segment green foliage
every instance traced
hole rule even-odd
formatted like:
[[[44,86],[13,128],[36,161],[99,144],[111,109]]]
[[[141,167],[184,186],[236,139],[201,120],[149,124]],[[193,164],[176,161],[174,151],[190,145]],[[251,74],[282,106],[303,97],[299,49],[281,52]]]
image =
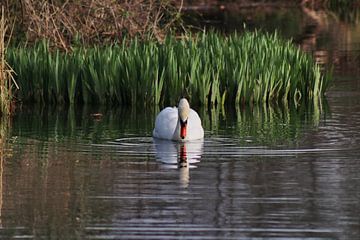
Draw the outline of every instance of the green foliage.
[[[359,22],[360,14],[359,15],[360,11],[359,7],[360,5],[360,0],[323,0],[323,4],[326,9],[332,11],[330,12],[334,12],[337,17],[342,21],[347,22],[345,23],[355,24]]]
[[[135,38],[131,40],[125,39],[121,43],[101,47],[77,48],[70,53],[49,50],[48,44],[44,41],[31,48],[9,48],[7,54],[7,59],[17,73],[17,79],[20,89],[17,96],[19,100],[49,103],[110,103],[127,105],[138,104],[176,104],[180,96],[190,97],[192,103],[202,105],[260,103],[266,103],[272,101],[292,101],[296,103],[303,99],[311,99],[322,95],[327,88],[331,79],[330,74],[322,74],[320,68],[308,54],[304,53],[290,42],[280,39],[277,34],[271,34],[256,32],[246,32],[242,35],[234,34],[226,37],[213,32],[199,34],[178,40],[171,36],[166,37],[163,43],[148,41],[143,42]]]

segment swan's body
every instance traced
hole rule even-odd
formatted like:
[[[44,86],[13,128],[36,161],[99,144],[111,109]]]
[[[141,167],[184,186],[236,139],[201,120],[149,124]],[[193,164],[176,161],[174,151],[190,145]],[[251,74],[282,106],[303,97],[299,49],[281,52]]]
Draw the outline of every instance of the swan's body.
[[[153,137],[158,138],[179,141],[193,140],[202,139],[204,135],[204,131],[201,124],[201,121],[197,113],[192,109],[191,109],[187,100],[183,98],[180,100],[178,108],[174,107],[168,107],[162,110],[158,115],[156,119],[155,126],[153,133]]]

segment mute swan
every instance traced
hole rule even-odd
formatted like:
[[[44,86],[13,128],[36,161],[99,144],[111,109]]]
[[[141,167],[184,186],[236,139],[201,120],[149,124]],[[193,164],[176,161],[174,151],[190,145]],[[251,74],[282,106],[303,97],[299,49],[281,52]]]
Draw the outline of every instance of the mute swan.
[[[190,108],[188,101],[184,97],[179,101],[178,108],[174,107],[168,107],[164,109],[160,112],[156,118],[155,127],[153,131],[153,137],[158,138],[171,140],[182,141],[191,140],[202,139],[204,135],[204,131],[201,124],[201,121],[198,115],[194,110]]]

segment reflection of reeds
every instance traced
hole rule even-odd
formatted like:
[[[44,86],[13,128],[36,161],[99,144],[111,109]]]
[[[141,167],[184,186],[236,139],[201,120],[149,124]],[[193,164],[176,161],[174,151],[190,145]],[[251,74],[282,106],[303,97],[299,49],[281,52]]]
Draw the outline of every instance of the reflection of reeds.
[[[84,102],[118,103],[128,105],[138,103],[144,104],[155,103],[167,103],[176,104],[180,95],[188,95],[191,99],[192,103],[200,105],[215,104],[232,104],[279,101],[297,101],[322,95],[327,87],[330,78],[321,74],[320,69],[314,62],[312,58],[290,43],[281,39],[275,34],[269,34],[245,32],[242,36],[236,34],[226,37],[213,33],[204,33],[181,40],[177,40],[173,37],[167,37],[164,43],[148,42],[142,42],[137,39],[126,40],[116,45],[88,48],[77,48],[71,53],[65,53],[58,51],[51,52],[46,42],[41,43],[32,48],[19,48],[8,50],[7,58],[18,74],[17,79],[21,87],[18,97],[24,101],[49,102],[67,102],[71,103]]]
[[[7,139],[9,135],[10,123],[9,117],[6,115],[2,115],[4,116],[0,116],[0,226],[2,226],[2,220],[1,222],[2,216],[3,196],[3,171],[4,171],[3,167],[5,160],[5,158],[11,155],[7,150],[6,152],[7,147],[6,145]]]
[[[9,116],[6,115],[0,116],[0,226],[2,226],[2,220],[1,222],[2,217],[3,197],[3,190],[4,192],[3,185],[3,179],[4,175],[3,174],[4,170],[3,168],[6,158],[7,158],[12,155],[11,154],[11,148],[7,144],[8,137],[10,136],[10,121]]]
[[[3,137],[2,128],[1,122],[0,124],[0,132],[1,130],[0,137],[0,226],[2,226],[2,220],[1,222],[2,217],[2,213],[3,197],[3,168],[4,156],[3,149],[5,148],[4,144],[5,140],[5,137]]]
[[[256,106],[251,110],[242,111],[238,108],[237,113],[237,119],[238,125],[237,129],[239,136],[250,136],[254,141],[263,143],[264,144],[274,144],[278,145],[284,143],[288,144],[291,141],[297,141],[303,133],[304,126],[315,127],[319,125],[321,116],[325,116],[329,113],[325,105],[323,108],[322,103],[323,99],[318,98],[314,98],[313,101],[307,102],[296,108],[294,105],[272,106],[270,105]]]
[[[154,126],[155,116],[153,109],[133,108],[117,108],[109,109],[101,107],[90,110],[88,105],[81,108],[41,108],[37,105],[33,108],[27,108],[24,112],[19,111],[14,117],[11,130],[13,135],[19,135],[23,134],[21,129],[26,125],[27,132],[33,133],[35,138],[47,142],[70,141],[82,141],[90,143],[103,143],[104,139],[112,141],[125,136],[133,136],[150,137]],[[263,104],[237,108],[229,107],[201,108],[197,109],[201,118],[206,134],[206,138],[212,138],[208,135],[230,137],[244,143],[248,140],[257,144],[271,145],[297,141],[306,128],[315,128],[330,114],[325,99],[315,98],[313,100],[296,106],[292,104]],[[101,112],[103,116],[99,119],[93,117],[94,112]],[[3,131],[8,130],[8,126],[3,125]]]
[[[12,92],[13,84],[14,83],[16,84],[12,76],[13,72],[12,68],[7,63],[5,58],[6,54],[6,50],[5,41],[6,33],[8,29],[6,20],[4,14],[4,9],[2,8],[1,18],[0,23],[0,115],[3,114],[10,114],[11,110],[11,103],[13,96]]]
[[[320,98],[314,98],[312,101],[306,102],[296,106],[292,104],[267,104],[255,105],[243,108],[239,107],[227,109],[226,114],[224,114],[224,109],[212,108],[209,113],[199,112],[201,116],[204,127],[211,135],[218,135],[228,137],[230,136],[245,144],[249,142],[257,144],[274,145],[289,144],[293,141],[297,141],[303,134],[303,129],[308,127],[311,128],[316,128],[319,124],[322,118],[326,118],[329,114],[328,107],[326,103],[326,99]],[[225,130],[223,126],[228,126]]]

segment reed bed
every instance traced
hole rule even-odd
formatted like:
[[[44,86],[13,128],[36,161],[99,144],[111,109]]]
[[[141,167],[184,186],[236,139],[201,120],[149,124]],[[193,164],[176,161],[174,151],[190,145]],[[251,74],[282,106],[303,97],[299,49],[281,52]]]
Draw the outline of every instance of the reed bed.
[[[192,103],[201,105],[263,103],[274,101],[290,101],[299,102],[304,99],[311,99],[323,95],[331,80],[330,73],[322,74],[320,68],[309,55],[303,52],[289,41],[282,40],[277,34],[246,31],[240,35],[236,33],[229,36],[223,36],[214,32],[199,34],[180,39],[168,35],[162,43],[151,41],[141,41],[137,38],[125,39],[120,43],[104,46],[74,48],[72,52],[68,53],[57,50],[51,51],[46,40],[29,48],[24,47],[10,48],[7,52],[8,61],[17,73],[16,79],[20,87],[17,97],[19,101],[49,103],[98,103],[131,105],[136,104],[175,104],[180,96],[188,96]]]
[[[11,105],[13,98],[13,87],[17,85],[13,77],[14,72],[7,62],[6,59],[6,43],[5,39],[8,31],[8,24],[4,12],[4,7],[1,11],[0,26],[0,115],[8,115],[12,112]]]

